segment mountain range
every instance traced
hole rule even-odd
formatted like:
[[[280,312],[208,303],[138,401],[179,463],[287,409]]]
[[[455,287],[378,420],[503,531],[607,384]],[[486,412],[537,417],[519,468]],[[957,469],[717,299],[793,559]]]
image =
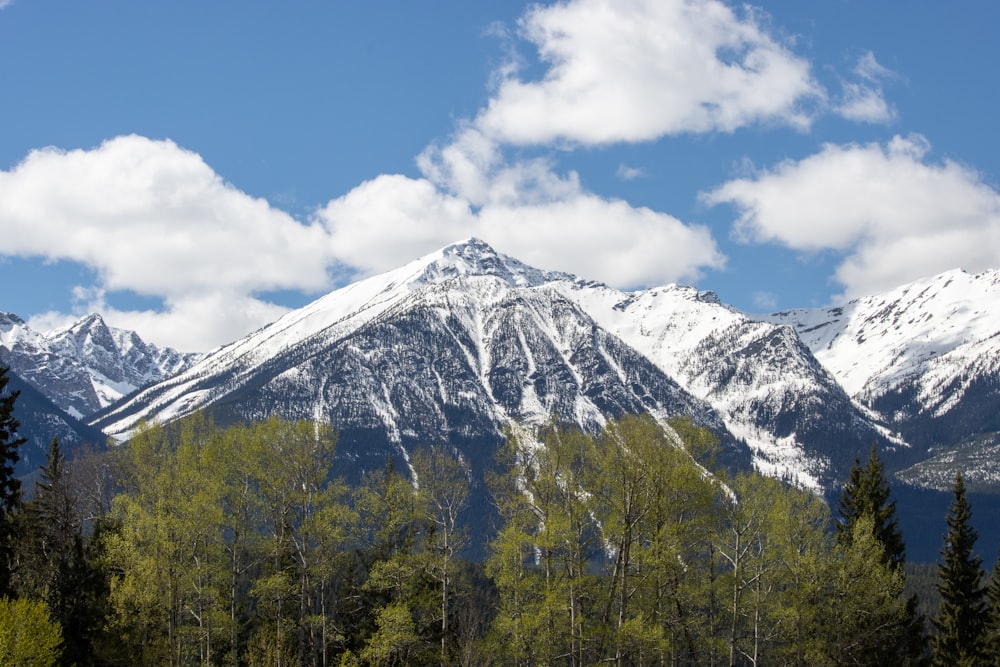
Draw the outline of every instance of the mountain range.
[[[206,409],[220,424],[277,415],[331,421],[339,431],[338,455],[355,474],[394,459],[405,465],[413,446],[447,441],[481,472],[491,466],[493,451],[511,425],[533,426],[554,419],[594,431],[610,416],[643,410],[662,420],[681,413],[721,435],[723,461],[733,467],[753,467],[821,492],[835,491],[857,456],[863,459],[874,442],[895,480],[917,489],[949,489],[956,469],[963,469],[970,491],[1000,492],[1000,289],[1000,272],[950,272],[840,306],[752,316],[722,304],[716,294],[674,284],[630,293],[575,276],[530,267],[474,238],[443,248],[402,267],[343,287],[235,342],[199,357],[143,343],[136,334],[107,327],[97,314],[56,332],[38,334],[13,315],[0,315],[0,360],[64,411],[117,440],[125,440],[142,420],[168,420]]]

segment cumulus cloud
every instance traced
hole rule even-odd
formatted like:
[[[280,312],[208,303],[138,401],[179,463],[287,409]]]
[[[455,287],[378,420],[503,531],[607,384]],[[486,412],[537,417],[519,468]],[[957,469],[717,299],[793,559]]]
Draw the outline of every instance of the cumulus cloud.
[[[124,290],[164,299],[168,312],[147,317],[142,333],[159,342],[187,346],[196,340],[221,342],[246,332],[247,317],[234,312],[275,313],[275,307],[253,299],[252,292],[283,289],[319,290],[329,285],[327,235],[321,224],[301,224],[263,200],[253,198],[224,182],[198,155],[171,142],[126,135],[108,141],[95,149],[66,151],[51,148],[33,151],[10,171],[0,172],[0,232],[5,240],[2,254],[79,262],[96,270],[100,290]],[[204,327],[201,337],[174,324],[220,294],[237,303],[218,310],[200,309],[207,319],[187,321],[186,327]]]
[[[715,0],[579,0],[532,8],[520,21],[522,35],[534,45],[547,70],[539,82],[519,79],[516,69],[509,69],[487,107],[478,116],[475,123],[486,133],[505,142],[522,145],[562,141],[585,144],[644,141],[679,133],[725,132],[766,120],[805,128],[811,121],[803,106],[822,97],[822,90],[811,76],[809,63],[794,55],[759,25],[753,15],[738,17],[728,6]]]
[[[280,315],[284,310],[259,295],[275,290],[318,291],[332,287],[331,271],[361,277],[394,267],[455,240],[475,235],[528,262],[628,287],[695,279],[706,269],[723,267],[725,260],[708,230],[663,213],[590,193],[573,170],[559,170],[557,148],[645,141],[684,133],[729,132],[758,122],[808,128],[813,112],[828,107],[825,90],[813,79],[808,61],[793,55],[749,8],[738,13],[719,0],[571,0],[533,7],[520,19],[518,35],[536,49],[543,75],[529,81],[515,52],[493,73],[491,97],[474,116],[459,122],[451,138],[428,146],[416,159],[420,177],[381,174],[317,208],[305,222],[230,186],[195,153],[171,143],[134,136],[116,138],[92,150],[38,149],[0,177],[0,232],[6,240],[0,254],[79,262],[96,270],[97,284],[82,286],[79,309],[100,310],[116,325],[131,327],[157,343],[202,350],[236,338]],[[716,203],[728,201],[742,209],[740,230],[747,238],[810,246],[785,222],[772,223],[789,182],[810,194],[817,187],[803,171],[826,172],[807,161],[726,185],[708,196]],[[822,233],[805,235],[815,247],[858,247],[840,269],[845,282],[872,270],[864,252],[893,237],[876,233],[880,225],[854,223],[855,232],[823,222]],[[880,81],[888,76],[871,55],[858,61],[856,89],[846,88],[840,113],[860,119],[882,118]],[[165,308],[126,312],[110,308],[105,295],[126,290],[160,299]],[[931,172],[961,168],[922,166],[914,140],[899,140],[899,146],[873,150],[893,164],[898,152]],[[643,172],[622,164],[617,177],[628,180]],[[842,152],[868,154],[872,147],[852,147]],[[830,196],[840,206],[855,198]],[[832,147],[819,157],[837,157]]]
[[[477,236],[521,260],[548,269],[561,270],[621,286],[637,286],[696,278],[704,268],[721,267],[725,261],[709,231],[703,227],[686,225],[672,216],[645,208],[634,208],[622,200],[606,200],[578,187],[572,193],[560,184],[558,197],[539,197],[532,201],[511,201],[501,196],[487,196],[490,202],[473,211],[464,199],[440,192],[430,181],[399,176],[382,176],[363,184],[319,210],[316,217],[330,230],[333,258],[356,268],[363,276],[397,267],[419,255],[464,237]],[[507,185],[502,181],[497,187],[506,192]]]
[[[729,203],[740,212],[734,228],[737,238],[754,243],[773,242],[801,251],[833,250],[845,254],[834,278],[844,287],[845,298],[886,290],[913,279],[955,268],[977,271],[1000,264],[1000,195],[971,168],[950,160],[935,162],[928,160],[929,142],[919,134],[906,137],[896,136],[886,144],[825,145],[820,152],[800,161],[787,161],[746,178],[735,179],[702,196],[708,204]]]

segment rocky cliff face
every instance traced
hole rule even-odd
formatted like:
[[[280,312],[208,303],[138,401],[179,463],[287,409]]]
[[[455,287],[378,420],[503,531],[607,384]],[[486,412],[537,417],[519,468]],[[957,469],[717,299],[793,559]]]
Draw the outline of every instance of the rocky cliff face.
[[[135,332],[108,327],[100,315],[91,314],[67,327],[48,332],[35,332],[16,315],[0,312],[0,362],[7,364],[22,378],[41,392],[63,411],[78,419],[84,418],[139,388],[161,380],[183,369],[195,359],[197,355],[185,355],[168,348],[162,349],[144,342]]]

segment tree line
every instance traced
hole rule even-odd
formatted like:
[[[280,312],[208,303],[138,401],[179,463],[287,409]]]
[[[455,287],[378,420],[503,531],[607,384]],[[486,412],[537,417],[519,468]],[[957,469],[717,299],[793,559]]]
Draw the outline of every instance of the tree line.
[[[484,560],[467,559],[470,522],[489,520],[483,509],[468,506],[473,477],[465,459],[445,445],[411,451],[404,471],[389,462],[349,487],[333,469],[336,435],[328,425],[279,419],[218,429],[202,414],[168,425],[144,425],[126,445],[68,463],[54,440],[31,499],[24,501],[13,470],[19,440],[4,371],[0,371],[0,663],[30,665],[638,665],[997,664],[1000,660],[1000,580],[987,577],[974,550],[976,536],[961,476],[957,477],[937,579],[942,605],[932,620],[920,615],[918,598],[904,594],[905,548],[885,474],[874,447],[865,463],[855,461],[835,513],[815,495],[754,473],[728,473],[714,465],[717,438],[685,418],[673,419],[667,429],[648,416],[623,416],[592,435],[554,423],[537,432],[511,431],[485,479],[496,517]]]

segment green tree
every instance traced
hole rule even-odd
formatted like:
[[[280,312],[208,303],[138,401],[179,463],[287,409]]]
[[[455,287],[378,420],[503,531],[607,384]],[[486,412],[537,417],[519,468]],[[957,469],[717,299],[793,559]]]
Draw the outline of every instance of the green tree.
[[[223,512],[208,468],[201,459],[215,433],[214,426],[201,414],[167,426],[143,426],[122,450],[124,491],[114,499],[114,511],[122,528],[108,540],[111,560],[118,574],[113,583],[112,594],[119,625],[130,639],[136,664],[182,665],[194,660],[209,661],[227,636],[223,601],[227,582],[222,532],[218,530]]]
[[[9,367],[0,365],[0,596],[11,594],[11,582],[16,544],[16,512],[21,502],[20,481],[15,475],[15,466],[19,459],[18,448],[28,440],[18,436],[17,431],[20,424],[13,414],[14,406],[20,391],[7,392]]]
[[[891,498],[891,490],[874,442],[864,467],[856,457],[838,504],[840,519],[836,524],[836,532],[839,544],[848,544],[853,537],[855,525],[860,518],[866,515],[870,517],[874,537],[883,547],[883,560],[893,568],[902,567],[905,561],[905,544],[896,514],[896,503]]]
[[[430,575],[440,584],[440,605],[441,625],[440,656],[442,665],[449,665],[449,620],[452,615],[453,582],[457,555],[465,546],[467,540],[458,520],[467,506],[469,494],[469,472],[457,454],[445,451],[441,446],[414,451],[412,462],[417,484],[418,505],[429,528],[427,550]]]
[[[932,639],[935,664],[948,666],[974,664],[981,655],[981,639],[986,614],[985,599],[986,591],[981,584],[982,577],[981,560],[973,551],[978,534],[971,522],[972,514],[971,506],[967,499],[963,477],[959,471],[953,487],[954,498],[947,517],[948,530],[938,568],[939,581],[937,586],[942,598],[939,612],[933,623],[938,633]]]
[[[904,581],[901,569],[893,567],[884,562],[884,545],[876,539],[872,518],[865,514],[853,524],[853,534],[845,546],[837,545],[827,562],[826,577],[827,587],[820,606],[821,620],[817,628],[824,645],[825,662],[829,664],[885,664],[900,665],[913,664],[906,654],[897,652],[896,646],[884,647],[885,643],[897,636],[905,620],[907,609],[902,593]]]
[[[18,589],[21,594],[44,601],[56,622],[61,626],[66,645],[62,658],[65,665],[91,665],[94,639],[99,633],[104,620],[106,587],[101,565],[86,551],[76,499],[58,439],[53,439],[48,450],[46,464],[41,467],[33,498],[23,505],[19,565],[17,575]]]
[[[902,572],[905,561],[905,543],[897,518],[895,501],[891,499],[891,490],[874,442],[864,467],[856,458],[838,503],[839,521],[835,524],[837,540],[842,547],[848,547],[856,534],[855,527],[862,518],[869,517],[873,536],[882,547],[882,561],[891,568]],[[881,641],[872,645],[873,654],[866,657],[873,662],[919,664],[927,658],[928,639],[923,615],[918,611],[919,601],[914,595],[905,601],[905,613],[897,627],[883,629]]]
[[[993,569],[987,589],[987,603],[988,607],[987,616],[984,626],[982,642],[986,664],[1000,666],[1000,557],[998,557]]]
[[[59,625],[51,619],[47,608],[44,602],[23,598],[12,600],[6,597],[0,597],[0,664],[21,667],[51,667],[59,663],[61,652],[62,638]]]
[[[515,664],[549,664],[562,659],[572,665],[589,663],[585,655],[589,641],[586,601],[594,599],[590,564],[598,538],[588,486],[594,479],[595,452],[592,438],[577,429],[566,429],[551,423],[541,430],[539,443],[525,433],[511,434],[498,456],[502,473],[488,479],[504,524],[492,546],[493,554],[486,565],[499,590],[501,608],[494,621],[496,651]]]

